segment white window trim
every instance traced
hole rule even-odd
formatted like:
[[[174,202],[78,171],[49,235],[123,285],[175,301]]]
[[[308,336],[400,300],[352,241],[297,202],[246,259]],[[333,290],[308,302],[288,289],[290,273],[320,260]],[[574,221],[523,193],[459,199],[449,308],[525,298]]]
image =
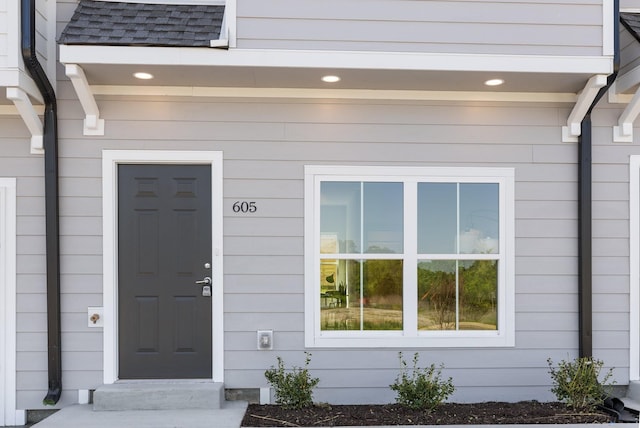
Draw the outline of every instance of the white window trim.
[[[322,347],[358,348],[363,347],[421,347],[425,348],[454,347],[515,347],[515,236],[514,181],[515,173],[513,168],[396,167],[376,166],[324,166],[306,165],[305,171],[305,347]],[[405,330],[396,332],[382,331],[368,331],[320,332],[320,306],[317,279],[319,275],[319,247],[316,240],[320,235],[318,216],[319,206],[320,182],[348,180],[359,181],[399,181],[411,183],[423,178],[433,181],[452,182],[494,182],[500,184],[500,228],[504,262],[499,267],[498,308],[498,331],[419,331],[415,327],[412,332],[407,326],[407,318],[412,324],[416,315],[406,315],[411,311],[417,310],[416,303],[410,306],[411,299],[405,299]],[[411,279],[405,276],[404,293],[413,293]]]
[[[17,409],[16,376],[16,329],[17,325],[16,316],[17,311],[16,302],[16,284],[17,280],[16,259],[16,178],[0,178],[0,321],[3,325],[0,329],[0,426],[6,426],[23,425],[26,421],[26,411]]]
[[[117,292],[118,288],[117,279],[117,168],[118,164],[211,164],[212,178],[212,279],[215,286],[212,290],[212,378],[213,382],[224,382],[224,314],[223,299],[224,295],[223,278],[223,172],[223,152],[207,151],[116,150],[104,150],[102,161],[103,179],[102,183],[103,197],[103,286],[104,326],[103,334],[104,360],[103,382],[108,385],[118,381],[118,355]]]

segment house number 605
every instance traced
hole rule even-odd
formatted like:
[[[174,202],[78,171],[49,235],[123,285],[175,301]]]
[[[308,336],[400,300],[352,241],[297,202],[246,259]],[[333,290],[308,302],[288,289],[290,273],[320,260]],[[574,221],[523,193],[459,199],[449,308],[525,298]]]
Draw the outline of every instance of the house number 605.
[[[256,202],[250,201],[252,202],[242,201],[236,201],[233,205],[232,210],[236,213],[240,212],[245,213],[253,213],[257,211],[257,209]]]

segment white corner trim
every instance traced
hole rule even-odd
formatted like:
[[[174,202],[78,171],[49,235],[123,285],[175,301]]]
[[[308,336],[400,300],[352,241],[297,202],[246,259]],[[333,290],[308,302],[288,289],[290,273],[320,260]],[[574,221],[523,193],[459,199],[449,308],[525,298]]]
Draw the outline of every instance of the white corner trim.
[[[31,134],[31,139],[30,150],[32,154],[40,154],[44,153],[43,142],[43,124],[38,115],[38,113],[25,91],[19,88],[11,87],[6,88],[6,97],[13,102],[18,112]]]
[[[607,75],[598,74],[591,77],[587,82],[584,88],[579,95],[575,105],[568,117],[567,126],[563,126],[562,131],[562,142],[577,142],[578,138],[577,137],[581,135],[581,122],[596,96],[600,88],[604,87],[607,82]]]
[[[640,113],[640,88],[639,88],[621,115],[618,120],[618,125],[613,127],[613,141],[616,142],[633,143],[633,123]]]
[[[614,32],[616,27],[614,24],[614,18],[615,14],[614,7],[614,0],[603,0],[602,6],[603,8],[602,38],[603,42],[603,55],[613,57],[614,53]]]
[[[235,48],[237,45],[236,24],[237,18],[237,7],[236,0],[226,0],[225,5],[225,11],[221,28],[226,29],[225,33],[228,35],[229,43],[229,48]]]
[[[629,199],[630,207],[629,218],[630,256],[629,311],[630,324],[629,327],[629,338],[630,342],[629,351],[629,381],[640,381],[640,269],[640,160],[640,156],[634,154],[630,159]]]
[[[99,119],[99,110],[93,94],[86,77],[81,67],[76,64],[66,64],[65,69],[65,73],[70,79],[85,113],[84,126],[83,135],[104,135],[104,119]]]
[[[26,414],[24,410],[17,410],[16,381],[16,295],[17,288],[16,283],[16,178],[0,178],[0,321],[1,325],[0,330],[0,378],[0,425],[14,426],[25,424]]]
[[[224,382],[224,323],[223,222],[223,160],[222,151],[130,150],[103,150],[102,155],[103,233],[103,304],[104,312],[103,345],[104,352],[103,383],[111,384],[118,380],[118,373],[117,268],[117,169],[120,164],[134,163],[139,164],[210,164],[212,173],[212,279],[217,286],[213,288],[212,305],[212,380],[216,382]]]

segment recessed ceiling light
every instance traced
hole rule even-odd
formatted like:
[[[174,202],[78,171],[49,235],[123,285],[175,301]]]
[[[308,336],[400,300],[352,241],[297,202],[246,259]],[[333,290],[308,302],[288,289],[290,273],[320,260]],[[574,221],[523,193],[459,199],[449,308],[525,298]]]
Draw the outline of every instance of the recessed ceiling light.
[[[495,79],[491,79],[484,82],[485,85],[490,86],[498,86],[503,84],[505,80],[497,78]]]
[[[327,83],[335,83],[341,80],[339,76],[331,75],[325,75],[327,76],[323,76],[321,80]]]
[[[133,74],[136,78],[144,80],[152,79],[154,77],[152,74],[144,72],[137,72]]]

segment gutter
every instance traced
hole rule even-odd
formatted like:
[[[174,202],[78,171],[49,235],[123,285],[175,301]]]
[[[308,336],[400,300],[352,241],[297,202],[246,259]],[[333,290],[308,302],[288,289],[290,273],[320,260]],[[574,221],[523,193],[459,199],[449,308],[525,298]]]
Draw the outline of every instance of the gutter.
[[[579,206],[578,219],[578,270],[579,292],[579,357],[591,357],[593,353],[592,340],[592,331],[593,327],[592,318],[593,313],[592,301],[593,297],[592,290],[592,224],[593,220],[592,213],[592,126],[591,115],[592,111],[601,98],[606,94],[617,77],[620,66],[620,51],[619,28],[620,24],[619,5],[619,0],[614,0],[613,26],[614,46],[613,73],[608,76],[606,85],[599,90],[581,122],[581,133],[578,139],[578,153],[579,157],[578,164],[578,183],[579,189],[578,202]]]
[[[35,82],[45,102],[43,143],[44,149],[44,158],[46,245],[47,314],[48,340],[48,392],[42,403],[46,405],[54,405],[59,401],[62,391],[60,307],[60,265],[59,232],[58,183],[58,163],[57,148],[58,144],[57,125],[57,106],[55,93],[51,84],[36,56],[35,27],[35,0],[21,0],[21,51],[25,67]]]

